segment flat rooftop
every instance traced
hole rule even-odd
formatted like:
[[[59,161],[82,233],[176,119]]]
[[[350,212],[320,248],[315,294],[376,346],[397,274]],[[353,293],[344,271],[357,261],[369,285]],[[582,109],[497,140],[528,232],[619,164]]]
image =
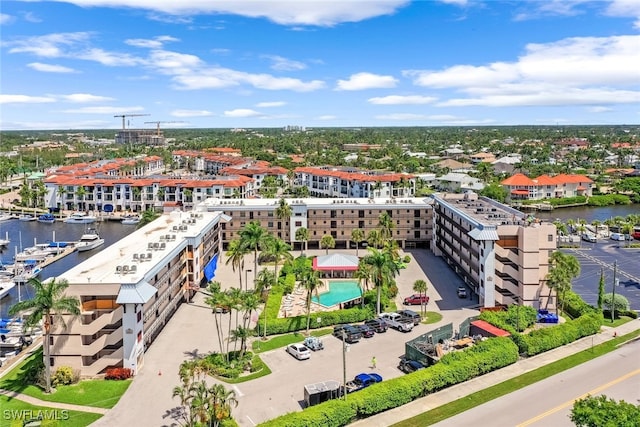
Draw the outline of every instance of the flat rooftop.
[[[137,283],[154,267],[158,265],[163,259],[170,256],[175,249],[186,245],[186,240],[198,236],[205,227],[222,214],[218,212],[187,212],[175,211],[160,216],[155,220],[99,252],[95,255],[62,274],[59,278],[67,280],[71,285],[78,284],[108,284]]]
[[[487,226],[510,225],[527,225],[527,218],[529,215],[488,198],[479,196],[473,197],[468,197],[464,194],[454,193],[440,193],[433,196],[435,200],[449,205],[469,218],[474,222]]]
[[[421,207],[430,207],[434,201],[427,197],[398,197],[396,198],[287,198],[285,199],[290,206],[306,206],[309,208],[317,208],[334,209],[354,207],[385,208],[400,208],[404,206]],[[209,198],[199,204],[198,208],[207,210],[242,209],[244,206],[248,211],[252,208],[260,208],[265,209],[278,207],[280,202],[280,198],[264,199],[266,198],[244,199],[229,199]]]

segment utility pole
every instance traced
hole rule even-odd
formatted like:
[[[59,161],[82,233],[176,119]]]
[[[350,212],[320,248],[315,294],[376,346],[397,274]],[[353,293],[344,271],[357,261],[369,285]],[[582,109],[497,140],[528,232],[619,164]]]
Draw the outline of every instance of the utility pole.
[[[345,338],[346,334],[344,330],[342,330],[342,345],[343,367],[343,393],[344,401],[348,400],[347,399],[346,378],[346,345]]]
[[[611,319],[612,323],[614,322],[615,318],[615,299],[616,283],[617,261],[618,260],[614,261],[613,276],[613,284],[612,291],[611,308],[610,306],[611,312]]]

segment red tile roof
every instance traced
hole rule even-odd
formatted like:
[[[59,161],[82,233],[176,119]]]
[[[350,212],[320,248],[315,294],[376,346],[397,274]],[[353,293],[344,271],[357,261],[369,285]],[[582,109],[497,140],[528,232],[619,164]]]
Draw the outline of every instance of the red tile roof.
[[[500,185],[511,186],[536,186],[535,182],[525,175],[521,173],[518,173],[502,181]]]

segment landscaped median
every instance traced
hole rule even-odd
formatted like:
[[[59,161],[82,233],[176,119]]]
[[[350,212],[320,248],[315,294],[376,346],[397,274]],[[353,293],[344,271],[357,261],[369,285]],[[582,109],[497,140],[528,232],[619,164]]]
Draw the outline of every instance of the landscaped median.
[[[331,400],[301,411],[287,414],[261,424],[265,426],[292,427],[306,426],[323,427],[335,427],[347,425],[352,422],[402,405],[431,393],[462,382],[514,363],[518,360],[518,347],[508,338],[493,338],[482,342],[462,352],[450,353],[442,357],[439,363],[429,368],[417,371],[411,374],[386,381],[349,395],[347,400]]]

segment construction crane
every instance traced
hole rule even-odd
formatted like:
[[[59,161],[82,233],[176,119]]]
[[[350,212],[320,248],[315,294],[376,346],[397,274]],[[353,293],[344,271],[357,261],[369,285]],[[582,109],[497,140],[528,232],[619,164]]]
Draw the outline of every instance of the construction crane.
[[[148,122],[143,122],[146,124],[156,124],[157,126],[157,136],[160,136],[160,124],[172,124],[183,123],[187,123],[189,122],[181,121],[150,121]]]
[[[114,115],[114,117],[118,117],[122,118],[122,130],[124,130],[126,129],[125,124],[125,118],[128,117],[148,116],[150,116],[150,114],[149,114],[122,114],[118,115]]]

